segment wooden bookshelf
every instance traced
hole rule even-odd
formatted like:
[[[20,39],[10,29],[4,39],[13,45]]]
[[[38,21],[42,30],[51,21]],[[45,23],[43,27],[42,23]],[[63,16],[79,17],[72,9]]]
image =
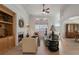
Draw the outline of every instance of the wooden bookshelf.
[[[0,21],[0,23],[10,24],[14,24],[13,23],[9,22]]]
[[[0,53],[4,53],[10,49],[14,47],[15,47],[15,36],[16,36],[15,34],[16,30],[15,32],[15,27],[16,23],[15,22],[15,18],[16,14],[8,8],[5,6],[1,4],[0,5]]]

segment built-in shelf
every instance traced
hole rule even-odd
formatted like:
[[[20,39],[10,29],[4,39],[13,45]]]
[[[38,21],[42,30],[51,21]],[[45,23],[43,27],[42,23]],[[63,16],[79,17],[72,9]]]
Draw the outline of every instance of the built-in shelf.
[[[14,24],[15,20],[15,13],[3,5],[0,4],[0,53],[4,53],[4,52],[9,50],[11,48],[15,47],[15,31],[16,33],[15,28],[15,22]]]
[[[0,39],[8,37],[13,37],[13,35],[8,35],[10,36],[0,37]]]
[[[10,24],[14,24],[10,22],[0,21],[0,23]]]

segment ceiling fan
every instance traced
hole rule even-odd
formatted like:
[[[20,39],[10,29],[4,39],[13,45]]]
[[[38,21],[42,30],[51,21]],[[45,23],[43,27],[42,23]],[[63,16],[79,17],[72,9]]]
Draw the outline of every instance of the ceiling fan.
[[[45,4],[43,4],[43,8],[42,12],[47,13],[51,13],[49,12],[50,8],[45,8]]]

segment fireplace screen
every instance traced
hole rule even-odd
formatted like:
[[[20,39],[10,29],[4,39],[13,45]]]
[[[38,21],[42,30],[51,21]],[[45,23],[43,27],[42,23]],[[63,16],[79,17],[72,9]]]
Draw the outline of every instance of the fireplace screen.
[[[19,34],[18,37],[18,42],[20,42],[22,40],[23,36],[23,34]]]

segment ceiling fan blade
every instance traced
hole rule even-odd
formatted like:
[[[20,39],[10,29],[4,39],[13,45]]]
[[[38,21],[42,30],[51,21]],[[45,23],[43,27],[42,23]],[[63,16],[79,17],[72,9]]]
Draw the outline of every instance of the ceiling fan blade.
[[[46,8],[45,10],[45,4],[41,5],[43,6],[43,8],[42,12],[49,13],[50,8]]]
[[[51,9],[49,8],[45,9],[47,10]]]
[[[51,13],[48,11],[46,11],[46,13]]]

